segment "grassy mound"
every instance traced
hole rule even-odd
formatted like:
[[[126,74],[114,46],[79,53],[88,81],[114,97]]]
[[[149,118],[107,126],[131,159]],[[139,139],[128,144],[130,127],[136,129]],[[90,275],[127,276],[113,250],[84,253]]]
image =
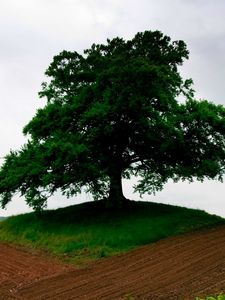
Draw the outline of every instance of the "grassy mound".
[[[71,262],[81,263],[91,260],[109,256],[123,252],[142,245],[154,242],[160,239],[197,229],[203,227],[225,222],[222,218],[208,214],[202,211],[154,203],[130,201],[126,208],[120,211],[105,211],[105,205],[101,200],[96,202],[91,202],[54,210],[46,210],[40,217],[33,213],[26,214],[10,217],[0,223],[0,240],[41,249],[47,251],[52,254],[60,256]]]

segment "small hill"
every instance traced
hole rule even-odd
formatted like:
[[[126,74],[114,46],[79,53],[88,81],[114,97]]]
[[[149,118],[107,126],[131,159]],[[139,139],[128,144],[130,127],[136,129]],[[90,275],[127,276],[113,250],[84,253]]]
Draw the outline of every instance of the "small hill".
[[[2,221],[6,219],[6,217],[1,217],[0,215],[0,221]]]
[[[214,226],[218,224],[225,223],[225,220],[215,215],[210,215],[203,211],[190,209],[168,205],[146,202],[141,202],[129,201],[126,208],[119,211],[113,210],[105,210],[105,205],[103,201],[89,202],[55,210],[46,210],[39,216],[34,213],[30,213],[16,216],[9,217],[0,224],[0,241],[4,241],[47,251],[51,254],[62,257],[64,260],[78,264],[127,251],[139,246],[145,245],[167,237],[194,230],[204,227]]]

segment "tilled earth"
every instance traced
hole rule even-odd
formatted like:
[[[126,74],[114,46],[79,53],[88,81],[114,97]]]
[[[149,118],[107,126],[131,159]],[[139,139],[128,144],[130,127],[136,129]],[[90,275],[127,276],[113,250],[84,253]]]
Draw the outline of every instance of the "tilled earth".
[[[25,299],[29,300],[36,299],[60,299],[64,300],[71,299],[83,300],[98,299],[112,300],[117,299],[173,299],[195,299],[195,296],[201,296],[220,293],[225,290],[225,226],[220,226],[215,228],[187,234],[163,240],[156,243],[142,247],[128,253],[99,261],[81,269],[66,265],[42,255],[32,254],[20,248],[0,243],[0,299]]]

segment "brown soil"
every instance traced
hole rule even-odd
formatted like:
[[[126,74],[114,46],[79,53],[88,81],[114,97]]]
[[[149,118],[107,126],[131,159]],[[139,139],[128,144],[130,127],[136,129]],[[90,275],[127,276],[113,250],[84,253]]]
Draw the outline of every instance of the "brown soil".
[[[6,245],[0,245],[0,299],[25,299],[29,300],[42,299],[66,300],[71,299],[83,300],[92,299],[104,299],[108,300],[119,299],[195,299],[195,296],[202,296],[225,291],[225,225],[212,229],[204,230],[163,240],[151,245],[145,246],[125,254],[102,260],[81,269],[77,269],[42,256],[28,253],[21,249]]]

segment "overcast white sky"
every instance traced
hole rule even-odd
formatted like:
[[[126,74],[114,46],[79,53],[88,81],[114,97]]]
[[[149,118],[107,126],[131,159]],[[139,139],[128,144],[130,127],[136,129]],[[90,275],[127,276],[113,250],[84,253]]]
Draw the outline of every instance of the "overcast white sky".
[[[191,77],[195,82],[196,98],[204,98],[219,104],[225,104],[225,5],[225,0],[78,0],[0,0],[0,135],[1,139],[0,150],[1,158],[8,153],[10,149],[18,149],[26,142],[22,134],[22,128],[33,116],[37,108],[46,104],[43,99],[39,100],[37,94],[44,79],[44,72],[54,56],[63,50],[75,50],[79,52],[95,43],[104,43],[106,39],[118,36],[128,39],[133,37],[138,31],[151,30],[160,30],[175,40],[181,39],[186,42],[190,51],[190,59],[183,65],[182,74],[186,77]],[[176,184],[168,183],[163,191],[155,196],[146,196],[144,199],[190,207],[199,208],[221,215],[225,217],[225,184],[207,180],[205,183],[180,183]],[[29,211],[22,199],[15,197],[6,210],[0,210],[0,216],[9,215]],[[90,200],[90,196],[84,194],[76,199],[67,200],[57,195],[48,202],[51,208],[76,203],[83,200]],[[132,190],[129,182],[124,182],[124,192],[127,197],[138,200],[138,195],[132,195]]]

